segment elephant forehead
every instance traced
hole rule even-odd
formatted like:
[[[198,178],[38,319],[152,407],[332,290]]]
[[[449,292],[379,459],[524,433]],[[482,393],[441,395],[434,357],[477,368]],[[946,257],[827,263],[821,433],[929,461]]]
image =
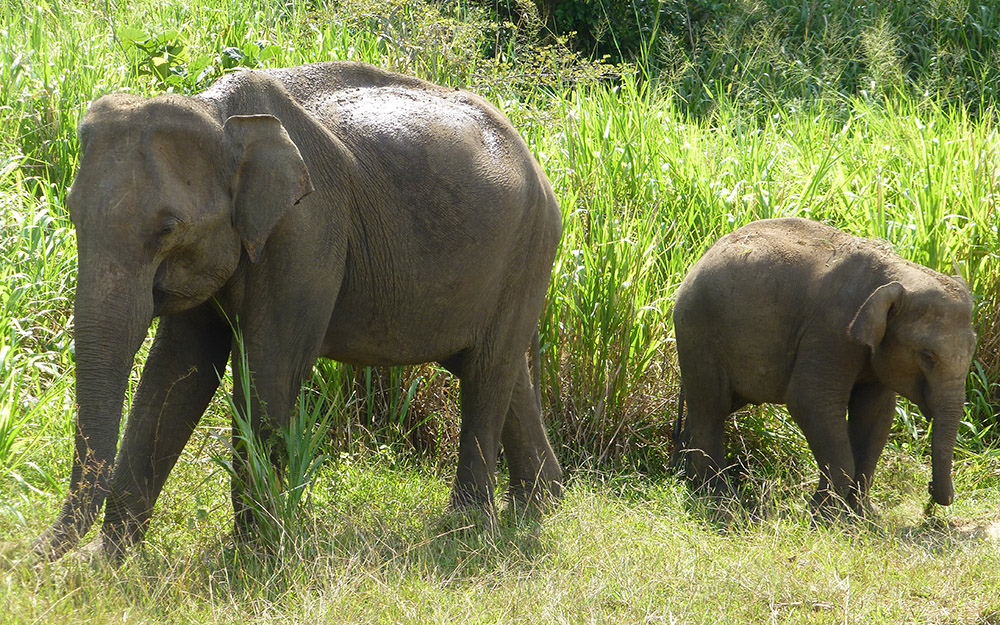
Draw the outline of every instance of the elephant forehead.
[[[955,328],[970,327],[972,319],[972,300],[963,292],[956,290],[947,290],[936,282],[929,285],[921,285],[908,291],[908,295],[905,307],[914,317],[918,317],[926,324],[938,326],[942,328]],[[946,277],[941,276],[945,281],[949,281]]]
[[[968,311],[957,302],[938,301],[938,305],[925,307],[916,314],[904,314],[893,326],[896,332],[906,343],[928,349],[943,354],[952,354],[957,358],[964,361],[971,357],[975,347],[976,338]]]
[[[221,143],[221,127],[202,112],[162,97],[123,107],[104,106],[89,112],[80,127],[82,151],[80,170],[77,181],[85,184],[88,179],[93,185],[119,193],[125,188],[140,186],[149,179],[150,170],[159,168],[163,163],[174,161],[184,170],[204,165],[205,158],[218,160]]]
[[[125,94],[114,94],[97,99],[88,109],[80,128],[82,137],[120,137],[122,133],[133,134],[153,130],[199,134],[219,132],[221,127],[205,104],[192,98],[170,94],[147,99]]]

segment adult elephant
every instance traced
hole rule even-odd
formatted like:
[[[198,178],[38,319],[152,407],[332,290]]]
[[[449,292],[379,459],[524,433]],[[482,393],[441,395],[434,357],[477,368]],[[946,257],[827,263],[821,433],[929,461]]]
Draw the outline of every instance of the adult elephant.
[[[757,221],[721,238],[694,266],[678,289],[674,314],[678,355],[688,415],[684,421],[679,414],[674,440],[692,478],[699,482],[714,482],[724,461],[723,433],[726,416],[748,403],[782,403],[803,432],[822,473],[813,506],[821,514],[831,513],[844,502],[857,513],[865,513],[875,468],[888,437],[898,393],[916,403],[932,421],[933,499],[943,506],[953,502],[952,454],[965,398],[965,381],[975,347],[971,295],[964,282],[900,258],[885,246],[809,220],[788,218]]]
[[[517,132],[499,112],[478,96],[356,63],[320,63],[300,67],[229,74],[197,97],[166,95],[150,99],[121,94],[102,97],[91,105],[80,127],[81,164],[67,202],[78,236],[79,276],[75,308],[77,423],[74,461],[68,496],[53,526],[36,542],[36,550],[55,558],[74,546],[89,529],[106,498],[103,545],[115,555],[143,538],[161,488],[214,393],[235,345],[231,322],[239,324],[252,378],[250,405],[234,392],[237,409],[250,416],[258,436],[287,421],[304,377],[319,355],[359,365],[402,365],[436,361],[460,378],[462,411],[459,462],[451,496],[452,506],[480,506],[493,514],[494,471],[501,443],[510,468],[510,495],[521,503],[560,494],[561,471],[542,424],[537,374],[532,380],[524,353],[530,348],[537,369],[537,328],[561,231],[561,213],[549,182]],[[154,316],[160,319],[116,456],[124,391],[134,359]],[[234,491],[237,530],[246,527],[250,519]],[[234,367],[236,388],[244,387],[239,367]]]

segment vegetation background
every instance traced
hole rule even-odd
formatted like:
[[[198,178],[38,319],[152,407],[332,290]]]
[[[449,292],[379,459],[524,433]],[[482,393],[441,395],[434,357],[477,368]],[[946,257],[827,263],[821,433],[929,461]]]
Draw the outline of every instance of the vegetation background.
[[[844,0],[560,0],[413,0],[133,2],[4,0],[0,5],[0,548],[0,623],[563,622],[899,622],[1000,623],[1000,225],[997,211],[1000,8],[991,2],[936,0],[867,3]],[[72,319],[76,243],[62,203],[79,157],[74,129],[91,99],[111,91],[196,93],[227,71],[332,59],[360,60],[483,93],[510,117],[540,160],[560,196],[566,227],[542,324],[545,410],[552,439],[568,473],[567,499],[542,522],[506,517],[495,532],[444,511],[454,464],[458,425],[456,383],[435,366],[379,370],[320,362],[301,398],[296,434],[288,438],[292,487],[281,491],[264,464],[249,491],[273,522],[260,550],[230,544],[227,472],[230,408],[223,396],[213,405],[166,487],[144,549],[117,571],[77,554],[47,565],[25,559],[31,541],[54,518],[69,476],[74,413]],[[717,237],[755,218],[798,214],[888,242],[904,257],[965,278],[975,294],[979,348],[968,380],[969,400],[956,454],[957,504],[947,509],[926,508],[928,425],[912,405],[902,401],[873,495],[881,513],[869,524],[813,527],[805,506],[817,474],[802,437],[778,407],[743,410],[730,426],[730,449],[744,479],[746,497],[719,514],[677,480],[665,465],[679,380],[672,342],[671,297],[687,269]]]

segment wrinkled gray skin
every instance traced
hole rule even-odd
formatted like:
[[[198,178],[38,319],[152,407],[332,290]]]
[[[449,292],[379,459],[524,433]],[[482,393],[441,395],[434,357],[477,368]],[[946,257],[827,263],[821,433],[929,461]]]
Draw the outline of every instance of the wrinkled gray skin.
[[[757,221],[721,238],[694,266],[677,291],[674,319],[683,393],[689,411],[675,446],[682,452],[689,477],[714,486],[724,462],[723,433],[726,416],[747,404],[771,403],[786,404],[790,415],[803,431],[822,474],[813,503],[817,512],[829,516],[845,501],[857,514],[869,510],[868,495],[876,465],[888,436],[898,394],[912,400],[932,422],[933,499],[943,506],[953,502],[952,453],[965,398],[965,380],[976,343],[971,323],[972,299],[964,282],[904,260],[884,246],[808,220],[791,218]]]
[[[501,443],[511,471],[510,496],[520,503],[560,494],[561,471],[541,421],[537,378],[532,380],[524,353],[530,348],[537,365],[537,327],[561,230],[561,214],[549,183],[517,132],[500,113],[478,96],[353,63],[329,63],[229,75],[197,97],[110,95],[93,102],[79,130],[83,159],[67,202],[78,235],[79,277],[75,310],[78,414],[75,456],[68,496],[55,523],[35,544],[39,552],[55,558],[79,542],[107,498],[102,544],[116,556],[143,537],[162,485],[215,392],[235,343],[229,320],[240,323],[254,389],[249,408],[237,392],[234,399],[261,435],[287,420],[302,382],[318,355],[360,365],[401,365],[437,361],[461,379],[462,419],[458,468],[451,498],[453,507],[479,506],[494,514],[495,465]],[[160,320],[116,457],[123,394],[134,357],[154,317]],[[237,531],[250,523],[234,492]]]

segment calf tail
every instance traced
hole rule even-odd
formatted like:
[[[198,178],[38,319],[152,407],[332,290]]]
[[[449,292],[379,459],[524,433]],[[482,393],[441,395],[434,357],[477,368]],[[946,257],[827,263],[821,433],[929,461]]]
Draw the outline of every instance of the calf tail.
[[[678,466],[679,457],[682,450],[681,434],[684,423],[684,409],[685,405],[683,385],[678,392],[676,418],[674,424],[672,435],[672,442],[673,448],[670,462],[673,467]]]

